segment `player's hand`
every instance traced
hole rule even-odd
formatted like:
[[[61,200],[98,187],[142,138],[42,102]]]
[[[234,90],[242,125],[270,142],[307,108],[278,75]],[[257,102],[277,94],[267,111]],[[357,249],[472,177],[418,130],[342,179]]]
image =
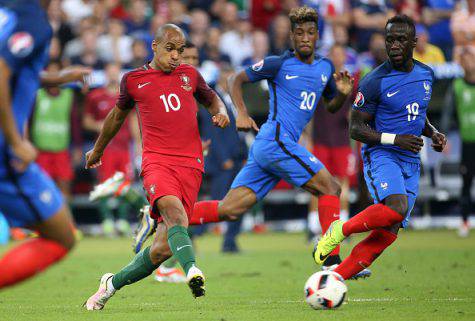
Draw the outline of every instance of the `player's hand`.
[[[233,168],[234,168],[234,163],[232,159],[227,159],[224,163],[223,161],[222,168],[224,170],[229,170]]]
[[[212,121],[213,125],[222,128],[224,128],[228,126],[230,122],[228,115],[219,113],[212,117]]]
[[[82,86],[82,91],[83,93],[88,91],[89,87],[89,80],[88,82],[89,77],[87,77],[91,74],[92,70],[90,67],[88,67],[77,65],[73,65],[75,66],[70,66],[63,69],[61,72],[65,80],[64,81],[65,83],[78,81],[82,83],[83,87]]]
[[[29,164],[35,160],[38,154],[34,146],[26,139],[22,139],[19,143],[11,146],[12,151],[15,157],[16,158],[12,160],[11,164],[15,170],[21,172],[25,171]]]
[[[246,131],[246,132],[252,129],[254,129],[258,133],[259,129],[255,122],[250,116],[246,115],[240,115],[239,113],[236,119],[236,127],[238,131]]]
[[[101,158],[103,154],[102,152],[99,152],[93,149],[92,149],[85,154],[86,165],[85,166],[86,169],[96,168],[102,165]]]
[[[336,85],[337,90],[341,93],[345,95],[348,95],[353,91],[354,79],[349,73],[349,72],[345,70],[346,71],[335,73],[333,75]]]
[[[422,148],[424,144],[422,138],[414,135],[396,135],[395,142],[394,140],[394,145],[395,145],[405,150],[411,151],[415,153],[419,153]]]
[[[445,135],[442,133],[438,132],[434,132],[431,138],[432,139],[432,143],[431,145],[433,149],[437,152],[442,152],[444,149],[447,143],[447,139]]]

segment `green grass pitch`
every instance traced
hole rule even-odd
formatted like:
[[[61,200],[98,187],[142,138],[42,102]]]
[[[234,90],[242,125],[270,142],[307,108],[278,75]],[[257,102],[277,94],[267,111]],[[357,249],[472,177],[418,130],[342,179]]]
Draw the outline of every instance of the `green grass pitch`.
[[[396,243],[375,262],[371,279],[348,281],[348,301],[339,310],[315,311],[309,308],[304,301],[303,286],[306,280],[316,269],[310,255],[311,246],[306,243],[303,234],[274,233],[262,235],[244,235],[239,239],[244,253],[240,255],[224,255],[219,252],[220,238],[216,236],[206,236],[196,241],[198,264],[207,277],[207,296],[194,300],[188,288],[182,284],[160,284],[150,277],[136,284],[125,287],[115,295],[102,311],[85,311],[80,305],[97,289],[99,277],[105,272],[116,272],[133,257],[129,239],[111,239],[85,238],[68,259],[38,277],[19,286],[0,292],[0,320],[32,320],[36,321],[93,320],[135,321],[158,320],[274,321],[283,320],[352,320],[376,321],[419,320],[475,320],[475,236],[459,240],[453,231],[436,231],[418,232],[402,232]],[[342,246],[345,254],[356,243],[356,238]]]

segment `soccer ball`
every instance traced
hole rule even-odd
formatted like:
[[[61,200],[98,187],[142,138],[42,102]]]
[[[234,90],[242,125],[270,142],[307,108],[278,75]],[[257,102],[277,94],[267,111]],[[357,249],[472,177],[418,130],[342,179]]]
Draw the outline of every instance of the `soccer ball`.
[[[345,285],[341,276],[334,272],[328,271],[319,271],[310,276],[305,285],[304,291],[306,298],[306,302],[314,309],[334,309],[339,307],[344,301],[347,291],[347,286]]]

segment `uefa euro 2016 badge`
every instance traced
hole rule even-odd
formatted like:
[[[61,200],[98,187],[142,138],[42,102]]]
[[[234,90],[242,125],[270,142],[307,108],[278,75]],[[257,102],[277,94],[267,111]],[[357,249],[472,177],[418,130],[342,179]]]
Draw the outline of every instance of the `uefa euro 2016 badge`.
[[[183,73],[180,77],[180,78],[183,82],[184,83],[181,87],[187,91],[191,91],[192,89],[192,87],[190,85],[190,77],[184,74]]]
[[[360,91],[359,91],[356,96],[353,105],[356,107],[361,107],[363,106],[365,102],[363,93]]]

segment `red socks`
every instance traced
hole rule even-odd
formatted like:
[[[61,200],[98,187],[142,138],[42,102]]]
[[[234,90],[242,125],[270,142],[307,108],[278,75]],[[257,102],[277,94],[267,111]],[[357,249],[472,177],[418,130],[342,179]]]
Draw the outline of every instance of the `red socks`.
[[[332,222],[340,218],[340,202],[338,196],[330,195],[323,195],[318,198],[318,211],[319,219],[322,230],[322,235],[326,232]],[[338,255],[340,250],[340,246],[337,246],[330,254],[331,256]]]
[[[355,246],[349,256],[341,263],[338,266],[334,271],[342,276],[346,280],[371,265],[372,262],[388,247],[397,239],[397,235],[383,229],[377,229],[371,232],[369,236]]]
[[[343,224],[343,233],[346,237],[354,233],[360,233],[365,232],[379,228],[384,227],[389,227],[403,221],[405,218],[395,211],[388,207],[382,204],[376,204],[370,206]]]
[[[58,243],[53,241],[41,238],[37,238],[25,242],[7,252],[4,257],[0,259],[0,289],[20,282],[40,272],[59,260],[64,257],[68,250]]]
[[[214,201],[201,201],[194,204],[194,207],[192,217],[190,218],[189,225],[199,225],[207,223],[215,222],[219,222],[218,207],[219,201],[212,200]]]

